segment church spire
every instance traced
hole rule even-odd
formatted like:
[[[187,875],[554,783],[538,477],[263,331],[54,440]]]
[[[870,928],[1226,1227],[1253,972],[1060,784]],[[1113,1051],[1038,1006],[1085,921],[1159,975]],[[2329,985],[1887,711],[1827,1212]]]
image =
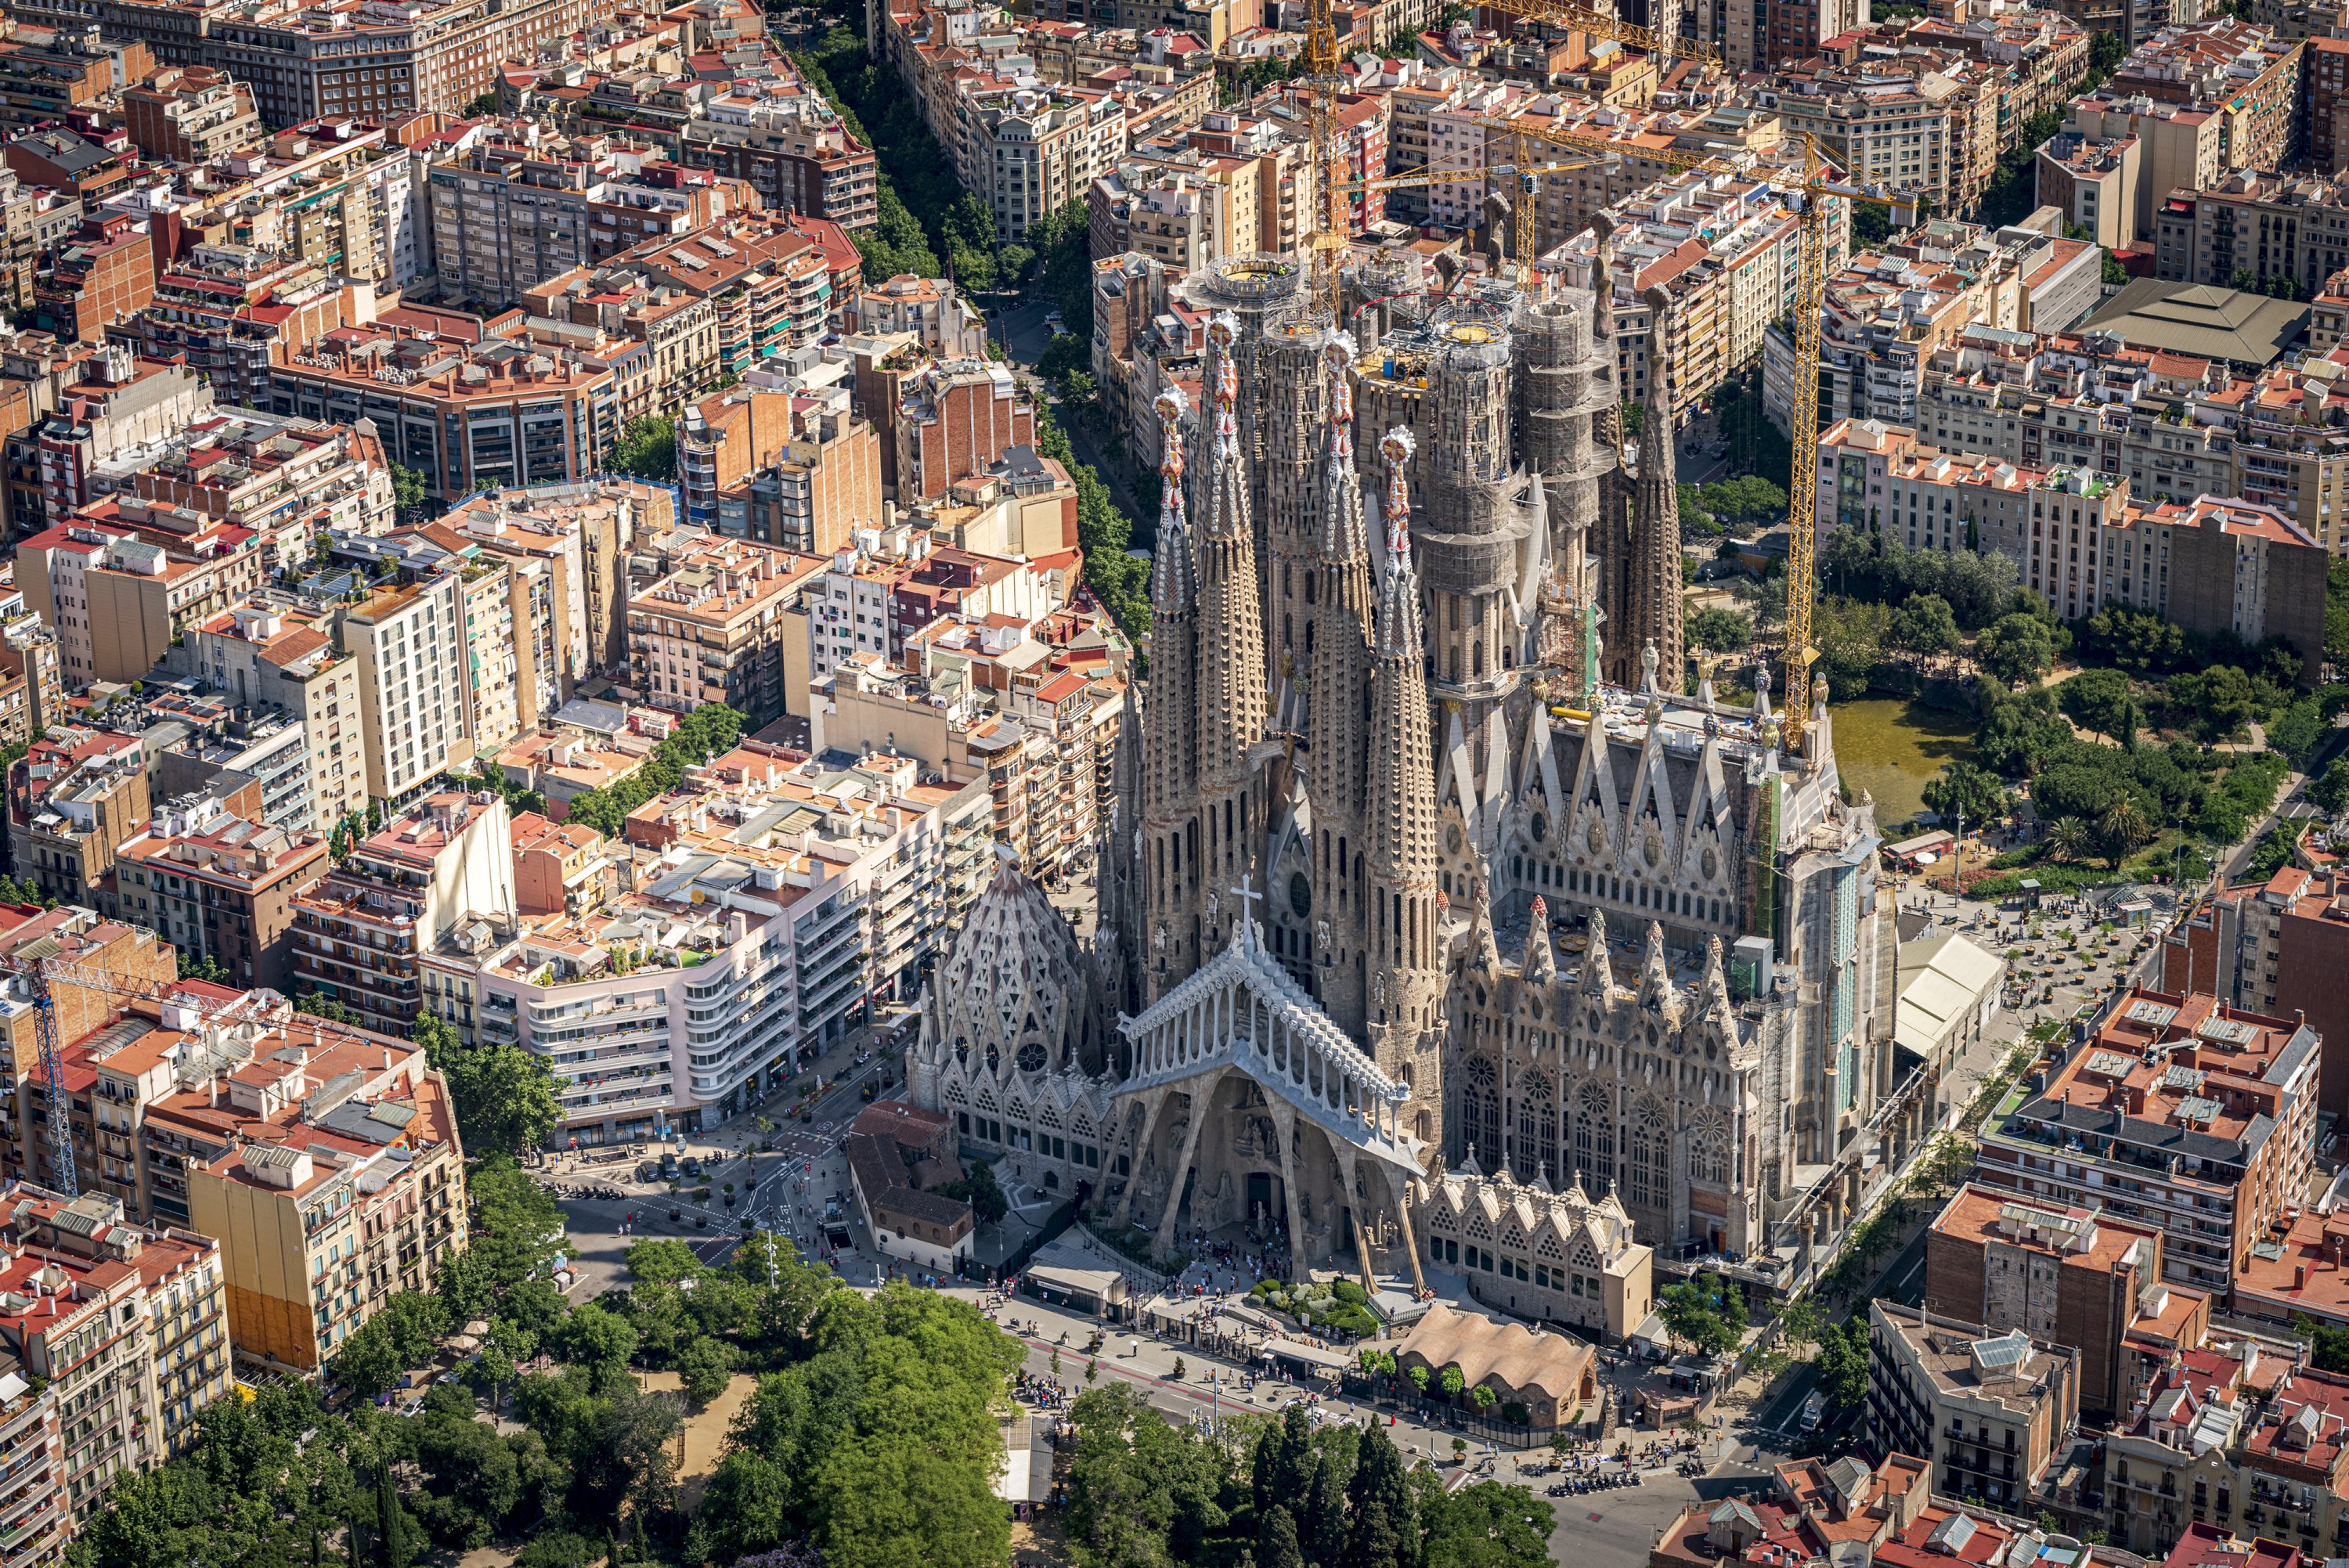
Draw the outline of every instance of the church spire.
[[[1185,514],[1183,427],[1189,403],[1179,389],[1170,388],[1154,405],[1162,425],[1162,504],[1153,566],[1153,639],[1149,690],[1142,709],[1141,805],[1141,922],[1126,939],[1138,949],[1132,960],[1142,971],[1144,995],[1151,1000],[1189,975],[1198,962],[1196,903],[1200,883],[1196,858],[1198,679],[1196,564]]]
[[[1680,529],[1671,399],[1666,366],[1660,356],[1651,355],[1640,443],[1640,459],[1624,570],[1628,574],[1625,603],[1629,624],[1618,628],[1619,645],[1634,656],[1651,643],[1656,647],[1661,689],[1672,696],[1683,690],[1685,658]],[[1643,296],[1651,318],[1651,343],[1663,344],[1672,299],[1662,288],[1650,288]]]
[[[1208,950],[1219,947],[1223,920],[1216,917],[1227,890],[1258,870],[1256,853],[1265,829],[1253,748],[1267,735],[1268,693],[1253,528],[1236,422],[1237,368],[1231,352],[1238,324],[1229,313],[1220,313],[1209,323],[1208,383],[1214,398],[1212,449],[1196,553],[1198,578],[1196,709],[1202,872],[1209,880],[1202,905],[1210,912],[1203,935]]]
[[[1413,568],[1407,469],[1415,445],[1408,429],[1398,427],[1381,446],[1389,471],[1386,561],[1380,589],[1369,756],[1377,760],[1368,822],[1371,966],[1375,977],[1370,1008],[1371,1045],[1379,1066],[1411,1086],[1407,1113],[1418,1136],[1433,1141],[1442,1119],[1441,975],[1433,740],[1429,718],[1419,586]]]
[[[1306,625],[1306,771],[1311,810],[1310,882],[1314,971],[1319,999],[1334,1024],[1361,1039],[1365,1024],[1364,877],[1366,799],[1373,760],[1368,748],[1365,701],[1371,677],[1371,585],[1362,492],[1355,460],[1350,339],[1333,334],[1323,350],[1329,416],[1317,557],[1312,569],[1318,586],[1319,619]]]

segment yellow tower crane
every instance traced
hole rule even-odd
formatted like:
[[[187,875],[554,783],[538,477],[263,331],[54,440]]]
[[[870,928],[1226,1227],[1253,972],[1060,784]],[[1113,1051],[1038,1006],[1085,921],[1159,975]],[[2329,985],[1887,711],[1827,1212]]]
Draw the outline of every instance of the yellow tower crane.
[[[1479,7],[1501,12],[1519,18],[1614,41],[1649,55],[1692,60],[1713,69],[1723,64],[1721,53],[1709,44],[1664,34],[1626,22],[1589,7],[1559,0],[1476,0]]]
[[[1892,209],[1898,224],[1913,222],[1922,200],[1832,180],[1813,139],[1803,135],[1801,172],[1742,170],[1714,155],[1624,145],[1603,137],[1526,128],[1510,121],[1491,120],[1486,127],[1599,156],[1640,156],[1679,169],[1711,170],[1764,181],[1789,199],[1798,219],[1798,267],[1793,306],[1795,360],[1788,432],[1793,453],[1789,480],[1789,541],[1783,676],[1783,730],[1789,752],[1800,754],[1807,724],[1808,669],[1817,654],[1811,642],[1815,584],[1816,511],[1817,490],[1818,376],[1827,264],[1826,219],[1830,199],[1862,201]]]

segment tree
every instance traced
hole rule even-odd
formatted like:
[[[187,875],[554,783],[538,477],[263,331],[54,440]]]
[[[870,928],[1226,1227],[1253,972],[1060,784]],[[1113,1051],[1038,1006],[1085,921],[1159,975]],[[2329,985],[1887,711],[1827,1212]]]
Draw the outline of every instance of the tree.
[[[677,1357],[676,1365],[685,1394],[697,1405],[708,1405],[725,1392],[730,1382],[738,1357],[732,1346],[714,1336],[703,1336],[692,1339]]]
[[[416,1458],[428,1480],[420,1493],[411,1493],[419,1519],[434,1539],[464,1552],[484,1546],[502,1527],[522,1497],[521,1472],[512,1445],[491,1426],[471,1418],[470,1412],[462,1417],[429,1416],[417,1423]]]
[[[1478,1482],[1447,1493],[1433,1472],[1422,1471],[1415,1480],[1423,1536],[1421,1550],[1424,1568],[1550,1568],[1549,1540],[1557,1522],[1550,1503],[1537,1500],[1527,1489],[1492,1481]]]
[[[2153,836],[2155,830],[2133,799],[2125,797],[2110,806],[2098,821],[2098,837],[2112,864],[2116,868],[2127,854]]]
[[[1668,1331],[1702,1356],[1717,1356],[1733,1347],[1741,1339],[1747,1317],[1741,1289],[1733,1283],[1708,1271],[1691,1280],[1675,1282],[1660,1294],[1658,1305]]]
[[[1465,1379],[1462,1369],[1455,1364],[1449,1364],[1443,1368],[1439,1377],[1439,1387],[1447,1398],[1456,1398],[1465,1387]]]
[[[1911,594],[1896,612],[1891,621],[1890,640],[1895,645],[1921,655],[1939,655],[1954,652],[1960,645],[1960,631],[1949,602],[1938,593],[1922,593]]]
[[[2083,727],[2111,737],[2127,748],[2133,744],[2137,724],[2137,711],[2128,677],[2117,669],[2088,669],[2065,680],[2056,690],[2060,710]]]
[[[233,984],[231,975],[210,954],[191,954],[183,949],[177,954],[179,977],[182,980],[197,980],[223,985]]]
[[[2308,799],[2329,815],[2337,817],[2349,810],[2349,758],[2334,760],[2319,778],[2308,785],[2305,792]]]
[[[565,1247],[563,1213],[553,1199],[507,1154],[492,1154],[476,1161],[468,1174],[467,1190],[472,1211],[468,1253],[481,1254],[493,1290],[502,1298],[502,1309],[512,1314],[524,1282],[536,1280],[559,1305],[561,1298],[544,1281]],[[543,1333],[549,1324],[531,1323],[530,1326]]]
[[[2259,715],[2260,709],[2249,675],[2237,665],[2217,665],[2203,669],[2181,671],[2169,676],[2164,693],[2168,706],[2189,727],[2209,740],[2229,738]]]
[[[1865,1312],[1857,1309],[1849,1320],[1840,1326],[1830,1326],[1822,1331],[1820,1353],[1813,1364],[1816,1384],[1838,1409],[1856,1408],[1865,1397],[1868,1379],[1869,1346]]]
[[[1689,622],[1689,639],[1698,646],[1723,653],[1741,651],[1750,645],[1754,633],[1753,619],[1744,613],[1718,606],[1712,606],[1696,611]]]
[[[942,1195],[969,1203],[978,1222],[990,1224],[999,1222],[1009,1212],[1009,1202],[997,1181],[991,1166],[975,1160],[962,1178],[945,1184],[939,1190]]]
[[[2010,686],[2038,678],[2052,667],[2057,651],[2051,627],[2037,615],[2018,612],[2006,614],[1979,634],[1976,645],[1978,659],[1992,676]]]
[[[398,1496],[389,1462],[378,1460],[377,1466],[376,1524],[378,1568],[407,1568],[411,1560],[414,1545],[412,1526]]]
[[[396,511],[402,515],[414,514],[427,504],[425,476],[417,470],[395,462],[389,465]]]
[[[609,466],[615,472],[661,482],[672,480],[676,474],[675,423],[671,417],[644,414],[629,420],[620,432]]]
[[[1787,1300],[1777,1309],[1776,1317],[1785,1343],[1798,1349],[1806,1349],[1818,1344],[1826,1323],[1825,1315],[1816,1301],[1807,1295]]]
[[[2073,864],[2085,859],[2094,841],[2085,824],[2077,816],[2064,816],[2053,821],[2046,830],[2044,846],[2047,858],[2059,864]]]
[[[1950,764],[1939,777],[1928,782],[1920,793],[1924,804],[1945,821],[1953,821],[1961,812],[1964,821],[1981,826],[2002,819],[2008,810],[2006,795],[1996,777],[1971,761],[1959,759]]]

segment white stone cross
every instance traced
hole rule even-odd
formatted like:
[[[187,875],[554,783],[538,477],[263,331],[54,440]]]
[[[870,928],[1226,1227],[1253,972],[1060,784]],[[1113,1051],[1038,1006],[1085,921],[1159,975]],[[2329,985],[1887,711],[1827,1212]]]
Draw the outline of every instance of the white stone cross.
[[[1239,886],[1228,890],[1244,901],[1239,916],[1241,943],[1253,945],[1254,934],[1254,924],[1252,913],[1252,903],[1262,899],[1265,894],[1252,890],[1250,877],[1245,872]]]

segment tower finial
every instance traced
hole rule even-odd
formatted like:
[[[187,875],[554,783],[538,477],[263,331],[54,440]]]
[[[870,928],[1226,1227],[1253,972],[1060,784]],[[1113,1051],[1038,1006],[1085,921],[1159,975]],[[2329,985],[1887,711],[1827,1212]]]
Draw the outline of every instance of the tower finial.
[[[1406,469],[1415,451],[1415,438],[1408,428],[1398,426],[1390,430],[1381,442],[1381,451],[1389,469],[1385,515],[1388,525],[1388,553],[1391,565],[1407,562],[1410,552],[1409,511],[1410,504]]]
[[[1236,440],[1236,408],[1237,387],[1237,368],[1231,351],[1238,332],[1237,319],[1231,312],[1219,312],[1209,319],[1208,335],[1216,366],[1212,395],[1215,409],[1215,439],[1217,455],[1227,454]]]
[[[1322,360],[1329,376],[1328,406],[1330,431],[1329,454],[1332,462],[1351,459],[1353,451],[1352,438],[1353,406],[1350,374],[1355,350],[1352,339],[1340,333],[1331,333],[1322,351]]]

